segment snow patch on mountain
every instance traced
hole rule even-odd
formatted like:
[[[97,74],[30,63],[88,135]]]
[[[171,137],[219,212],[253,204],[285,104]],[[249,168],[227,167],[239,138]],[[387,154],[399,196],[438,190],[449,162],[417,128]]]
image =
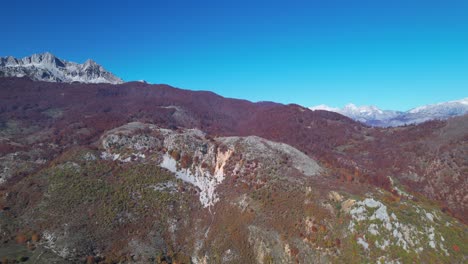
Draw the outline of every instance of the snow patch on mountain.
[[[332,107],[328,106],[324,104],[322,104],[320,105],[314,106],[309,108],[309,109],[314,111],[317,110],[321,110],[333,112],[338,112],[342,110],[340,108]]]
[[[92,60],[89,59],[82,64],[67,61],[59,58],[48,52],[40,54],[36,54],[20,59],[9,56],[0,58],[0,77],[28,77],[35,81],[60,82],[65,82],[69,83],[73,82],[88,83],[103,83],[118,84],[123,83],[122,79],[107,71],[103,67]]]

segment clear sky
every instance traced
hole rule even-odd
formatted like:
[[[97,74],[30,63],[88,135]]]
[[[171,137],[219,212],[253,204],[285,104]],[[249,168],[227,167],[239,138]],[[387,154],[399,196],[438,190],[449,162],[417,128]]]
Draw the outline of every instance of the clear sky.
[[[152,83],[165,83],[177,87],[195,90],[209,90],[224,96],[259,101],[274,101],[284,103],[296,103],[306,106],[325,104],[340,107],[350,102],[360,105],[376,105],[385,109],[405,110],[419,105],[463,98],[468,96],[468,0],[398,0],[244,1],[201,0],[185,1],[176,0],[154,1],[34,1],[3,1],[0,8],[3,22],[0,31],[0,56],[22,57],[35,53],[49,51],[61,58],[81,63],[90,57],[126,81],[144,79]]]

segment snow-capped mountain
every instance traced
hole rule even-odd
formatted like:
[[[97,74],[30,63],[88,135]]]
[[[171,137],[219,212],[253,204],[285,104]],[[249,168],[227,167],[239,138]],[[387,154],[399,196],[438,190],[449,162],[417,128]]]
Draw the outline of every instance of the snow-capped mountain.
[[[88,60],[82,64],[75,63],[60,59],[50,53],[46,52],[41,54],[34,54],[31,56],[20,59],[10,56],[0,58],[0,77],[28,77],[36,81],[61,82],[102,83],[107,83],[116,84],[123,83],[123,80],[111,73],[107,71],[101,66],[92,60]]]
[[[456,116],[463,115],[468,113],[468,97],[463,99],[418,107],[404,112],[389,110],[382,110],[375,106],[356,106],[353,104],[349,104],[342,108],[337,108],[321,105],[310,107],[311,110],[323,110],[336,112],[349,117],[357,121],[373,126],[387,127],[392,126],[401,126],[407,124],[416,124],[435,119],[445,119]]]
[[[341,108],[337,108],[331,107],[324,105],[319,105],[314,107],[310,107],[311,110],[323,110],[340,113],[353,119],[364,123],[368,123],[369,121],[382,120],[388,120],[396,117],[403,112],[387,110],[382,110],[375,106],[357,106],[351,103]]]

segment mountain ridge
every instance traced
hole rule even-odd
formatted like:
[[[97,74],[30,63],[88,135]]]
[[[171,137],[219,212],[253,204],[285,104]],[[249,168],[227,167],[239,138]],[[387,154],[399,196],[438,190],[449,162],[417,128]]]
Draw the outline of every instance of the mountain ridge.
[[[122,79],[116,76],[94,61],[90,59],[86,60],[83,64],[68,61],[57,57],[49,52],[35,54],[22,58],[16,58],[12,56],[2,57],[0,59],[0,77],[27,77],[35,81],[60,82],[64,82],[69,83],[73,82],[88,83],[102,83],[119,84],[124,83]]]
[[[391,127],[422,123],[431,120],[443,120],[451,117],[463,115],[468,113],[468,97],[462,99],[420,106],[406,111],[383,110],[375,106],[357,106],[351,103],[341,108],[337,108],[324,105],[319,105],[308,108],[311,110],[324,110],[339,113],[367,125],[381,127]]]

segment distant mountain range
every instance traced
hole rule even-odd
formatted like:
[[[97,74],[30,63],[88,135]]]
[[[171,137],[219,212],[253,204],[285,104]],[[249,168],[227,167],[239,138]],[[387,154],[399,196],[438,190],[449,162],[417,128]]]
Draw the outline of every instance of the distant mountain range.
[[[123,80],[106,70],[101,66],[92,60],[89,59],[82,64],[71,62],[58,58],[49,52],[40,54],[36,54],[20,59],[10,56],[0,58],[0,77],[28,77],[34,81],[63,82],[69,83],[73,82],[88,83],[103,83],[118,84],[123,83]]]
[[[388,127],[401,126],[407,124],[416,124],[435,119],[446,119],[451,117],[463,115],[468,113],[468,97],[463,99],[418,107],[404,112],[402,111],[382,110],[375,106],[357,106],[353,104],[349,104],[342,108],[336,108],[325,105],[320,105],[308,108],[312,110],[324,110],[339,113],[355,120],[371,126]]]
[[[35,81],[59,82],[70,83],[74,82],[85,83],[99,83],[120,84],[125,81],[106,70],[100,65],[90,59],[81,64],[61,59],[46,51],[46,53],[36,54],[19,59],[11,56],[5,57],[0,57],[0,77],[27,77]],[[312,110],[324,110],[339,113],[355,120],[371,126],[387,127],[400,126],[407,124],[416,124],[435,119],[446,119],[455,116],[463,115],[468,113],[468,97],[460,100],[418,107],[405,112],[389,110],[382,110],[375,106],[357,106],[353,104],[349,104],[342,108],[336,108],[325,105],[320,105],[308,108]],[[147,81],[138,81],[145,83]]]

